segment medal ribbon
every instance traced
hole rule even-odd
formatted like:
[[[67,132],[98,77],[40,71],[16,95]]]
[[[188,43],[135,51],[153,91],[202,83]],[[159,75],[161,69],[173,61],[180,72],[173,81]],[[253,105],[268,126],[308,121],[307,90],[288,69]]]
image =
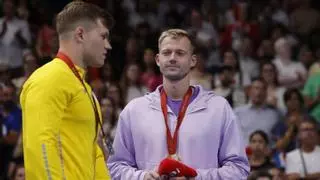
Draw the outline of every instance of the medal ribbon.
[[[167,147],[169,154],[169,155],[173,156],[172,155],[176,154],[177,146],[178,132],[181,125],[187,109],[192,93],[192,89],[190,86],[186,94],[184,95],[182,103],[180,107],[178,116],[177,120],[177,124],[174,132],[174,136],[172,138],[168,123],[168,118],[167,99],[167,95],[163,88],[161,91],[161,106],[163,114],[166,127],[167,143]]]
[[[87,88],[86,87],[84,82],[74,64],[69,57],[65,54],[61,52],[58,52],[57,56],[55,56],[65,62],[72,71],[73,73],[78,79],[81,83],[85,90],[89,98],[93,108],[95,116],[96,126],[96,132],[98,128],[98,126],[100,126],[103,140],[103,144],[108,148],[110,154],[114,153],[113,152],[113,150],[112,145],[110,141],[107,141],[107,138],[103,130],[103,126],[98,112],[98,108],[97,107],[95,98],[92,93],[90,94]]]

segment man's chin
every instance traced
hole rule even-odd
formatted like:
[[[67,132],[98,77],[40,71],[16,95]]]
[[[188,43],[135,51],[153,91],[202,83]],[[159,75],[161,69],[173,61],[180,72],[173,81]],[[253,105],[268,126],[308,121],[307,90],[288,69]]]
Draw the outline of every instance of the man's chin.
[[[172,81],[179,81],[183,79],[186,75],[178,75],[168,74],[170,75],[165,75],[164,77],[169,80]]]

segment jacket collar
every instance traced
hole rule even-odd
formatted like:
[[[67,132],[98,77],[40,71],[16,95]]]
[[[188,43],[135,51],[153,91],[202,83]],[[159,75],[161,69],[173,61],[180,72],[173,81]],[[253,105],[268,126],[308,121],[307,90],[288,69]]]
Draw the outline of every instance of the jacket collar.
[[[194,88],[199,88],[199,92],[197,96],[189,105],[187,111],[187,113],[191,113],[208,108],[208,104],[207,102],[211,97],[215,95],[212,91],[205,91],[201,86],[195,85],[197,86],[191,86]],[[159,85],[156,90],[144,96],[149,100],[149,107],[156,110],[161,111],[160,93],[160,89],[164,86],[163,85]],[[168,108],[168,112],[169,112],[173,113],[170,108]]]

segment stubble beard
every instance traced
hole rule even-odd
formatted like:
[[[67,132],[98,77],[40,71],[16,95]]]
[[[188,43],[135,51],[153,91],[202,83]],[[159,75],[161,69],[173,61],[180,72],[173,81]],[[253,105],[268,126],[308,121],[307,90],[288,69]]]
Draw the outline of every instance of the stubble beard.
[[[190,72],[181,72],[183,73],[173,75],[169,74],[164,74],[164,77],[169,80],[175,82],[175,81],[179,81],[185,78],[189,73]]]

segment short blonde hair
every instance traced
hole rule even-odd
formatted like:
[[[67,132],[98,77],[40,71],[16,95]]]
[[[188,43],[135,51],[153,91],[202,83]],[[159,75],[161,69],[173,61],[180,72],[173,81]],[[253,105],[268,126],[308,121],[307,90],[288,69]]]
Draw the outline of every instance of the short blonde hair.
[[[160,51],[160,46],[163,41],[166,37],[169,37],[173,39],[179,39],[183,37],[185,37],[190,41],[192,53],[193,53],[195,46],[194,47],[194,42],[192,38],[187,31],[180,29],[171,29],[167,30],[161,33],[161,34],[158,40],[158,46]]]

